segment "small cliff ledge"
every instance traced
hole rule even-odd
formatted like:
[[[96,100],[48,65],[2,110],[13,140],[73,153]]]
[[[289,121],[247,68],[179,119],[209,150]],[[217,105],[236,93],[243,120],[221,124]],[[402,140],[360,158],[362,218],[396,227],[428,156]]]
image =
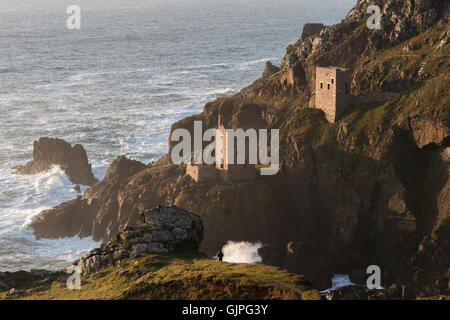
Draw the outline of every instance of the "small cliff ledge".
[[[34,142],[33,160],[21,166],[15,166],[13,174],[26,175],[32,175],[49,170],[54,165],[58,165],[64,170],[70,181],[76,184],[86,185],[91,186],[99,181],[94,176],[91,169],[86,152],[81,144],[77,144],[72,147],[69,143],[61,139],[44,137]]]
[[[125,228],[125,229],[117,234],[116,238],[104,244],[99,248],[92,250],[79,260],[74,262],[74,265],[78,265],[81,269],[82,274],[89,274],[97,271],[102,268],[109,267],[116,265],[122,260],[130,258],[134,259],[139,257],[143,254],[168,254],[182,252],[198,252],[199,245],[203,237],[203,226],[201,218],[173,205],[172,207],[159,207],[151,210],[141,215],[142,224]]]

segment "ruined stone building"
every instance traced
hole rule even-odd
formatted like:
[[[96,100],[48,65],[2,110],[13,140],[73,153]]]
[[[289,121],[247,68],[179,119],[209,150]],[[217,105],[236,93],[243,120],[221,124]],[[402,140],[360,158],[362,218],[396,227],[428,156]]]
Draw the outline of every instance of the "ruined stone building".
[[[226,180],[252,180],[256,178],[256,173],[254,165],[249,165],[249,147],[247,142],[246,147],[245,153],[246,155],[245,164],[237,164],[237,158],[236,145],[235,143],[234,158],[233,164],[229,164],[229,149],[228,151],[229,136],[226,128],[222,125],[220,114],[218,117],[218,133],[221,137],[221,139],[216,138],[216,143],[223,144],[216,147],[216,152],[219,152],[219,157],[223,160],[216,164],[216,168],[220,171],[221,177]]]
[[[217,157],[221,160],[214,165],[196,165],[188,164],[186,168],[186,175],[188,175],[197,182],[203,182],[221,179],[225,181],[243,181],[256,179],[256,170],[254,166],[249,164],[248,159],[249,149],[246,150],[246,164],[237,164],[237,153],[234,151],[234,159],[233,163],[229,163],[228,154],[229,152],[228,148],[229,136],[227,130],[221,122],[220,114],[218,120],[218,125],[216,139],[216,147]]]
[[[188,164],[186,168],[186,175],[188,175],[196,182],[200,182],[213,181],[218,179],[219,177],[219,173],[217,169],[213,166],[203,165]]]
[[[315,98],[315,103],[314,107],[323,110],[328,121],[332,123],[339,119],[339,118],[350,105],[355,104],[362,104],[383,103],[390,100],[399,98],[401,95],[395,92],[374,92],[363,95],[354,96],[350,94],[352,75],[349,69],[337,67],[316,67]]]
[[[315,103],[315,107],[323,110],[328,121],[333,123],[338,119],[349,105],[351,101],[350,87],[351,85],[351,73],[348,69],[337,67],[316,67]]]

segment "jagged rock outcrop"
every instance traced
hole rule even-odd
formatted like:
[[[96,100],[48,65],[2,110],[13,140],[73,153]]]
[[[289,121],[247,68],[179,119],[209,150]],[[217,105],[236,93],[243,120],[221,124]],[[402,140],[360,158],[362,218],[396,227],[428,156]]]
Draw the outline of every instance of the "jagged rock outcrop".
[[[341,23],[327,27],[305,25],[304,31],[298,42],[287,47],[286,53],[281,62],[281,70],[289,71],[295,63],[301,63],[304,70],[306,79],[310,82],[314,77],[314,65],[326,66],[337,65],[353,69],[358,73],[360,68],[362,74],[368,71],[365,65],[357,66],[361,56],[376,52],[381,49],[388,48],[405,41],[438,24],[442,26],[448,25],[449,8],[448,1],[432,0],[380,0],[376,1],[360,0]],[[366,11],[370,5],[377,5],[381,8],[382,30],[366,28],[366,22],[370,16]],[[407,69],[403,76],[414,79],[415,75]],[[448,41],[444,33],[437,46]],[[361,81],[357,76],[354,85]],[[403,81],[398,87],[405,86]],[[387,87],[382,89],[391,89]]]
[[[300,40],[302,40],[302,41],[308,38],[309,37],[314,36],[320,33],[325,27],[323,24],[319,23],[306,23],[303,27],[302,36],[301,34]]]
[[[267,79],[274,74],[275,74],[280,71],[280,68],[276,66],[274,66],[269,60],[266,64],[266,67],[261,77],[261,78],[266,79]]]
[[[119,192],[120,188],[128,183],[129,178],[146,167],[143,163],[128,159],[123,156],[119,156],[109,167],[103,180],[86,191],[83,197],[79,196],[74,200],[63,203],[53,208],[41,212],[32,222],[29,227],[33,229],[34,233],[37,238],[51,238],[72,237],[76,235],[83,237],[94,235],[94,240],[108,239],[104,232],[108,232],[109,238],[127,225],[133,225],[137,220],[137,218],[131,221],[124,221],[117,217],[117,211],[121,203],[127,199],[120,197]]]
[[[297,42],[287,47],[285,55],[281,60],[280,71],[272,77],[262,77],[240,92],[245,96],[265,100],[278,99],[272,104],[281,103],[288,98],[293,99],[292,103],[308,101],[314,97],[314,90],[315,66],[337,66],[344,67],[354,70],[354,80],[352,84],[352,91],[356,94],[376,92],[380,90],[398,92],[427,76],[427,65],[434,65],[430,63],[423,66],[422,71],[418,74],[420,67],[415,70],[407,69],[399,70],[398,78],[393,81],[378,81],[377,74],[387,74],[389,68],[398,68],[398,63],[377,65],[381,70],[372,70],[366,66],[371,59],[361,59],[365,56],[375,55],[380,50],[393,47],[399,43],[404,42],[434,26],[439,26],[444,29],[442,35],[438,41],[431,40],[425,44],[436,46],[435,50],[440,50],[447,43],[449,30],[444,30],[448,23],[449,10],[448,1],[432,0],[379,0],[375,1],[359,0],[355,6],[340,23],[330,26],[324,26],[320,24],[305,24],[302,35]],[[367,13],[367,8],[372,5],[379,5],[381,12],[382,30],[367,28],[366,23],[371,15]]]
[[[46,137],[34,142],[33,160],[22,166],[18,166],[14,167],[14,174],[25,175],[33,175],[48,170],[54,165],[59,165],[63,169],[70,180],[73,184],[92,185],[99,181],[94,176],[85,151],[83,147],[79,144],[72,146],[64,140],[56,138],[48,138]]]
[[[368,17],[366,10],[369,5],[375,4],[380,6],[382,17],[382,24],[384,32],[378,34],[378,36],[393,43],[408,39],[414,35],[419,33],[434,25],[443,15],[448,7],[448,1],[446,6],[445,1],[437,0],[405,0],[401,1],[395,0],[379,1],[360,0],[354,8],[349,13],[344,20],[347,22],[360,20]]]
[[[146,212],[141,215],[142,223],[138,225],[128,227],[116,235],[115,239],[101,245],[101,247],[93,250],[74,263],[79,267],[82,274],[87,274],[95,272],[102,268],[114,265],[127,258],[137,258],[144,254],[165,254],[181,252],[197,252],[200,244],[203,238],[203,226],[201,218],[178,207],[173,206],[171,207],[159,207]]]

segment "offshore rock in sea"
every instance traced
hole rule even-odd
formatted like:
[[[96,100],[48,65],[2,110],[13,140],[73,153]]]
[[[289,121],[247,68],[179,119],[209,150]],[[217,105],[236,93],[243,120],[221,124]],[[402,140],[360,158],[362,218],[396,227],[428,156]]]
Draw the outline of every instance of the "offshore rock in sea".
[[[129,258],[137,258],[143,254],[167,254],[179,252],[197,252],[200,244],[203,238],[203,224],[201,218],[181,208],[175,206],[169,207],[164,207],[160,206],[149,211],[141,215],[142,223],[139,225],[128,227],[118,233],[115,239],[104,244],[99,248],[91,250],[89,253],[73,264],[79,266],[82,274],[89,274],[97,271],[102,268],[116,265],[119,261]]]
[[[94,177],[85,149],[79,144],[77,144],[72,147],[69,143],[61,139],[44,137],[39,139],[38,141],[34,141],[33,160],[21,166],[15,166],[13,174],[26,175],[32,175],[49,170],[54,165],[59,165],[66,174],[72,183],[91,186],[99,181]]]
[[[119,194],[119,190],[123,185],[127,185],[131,177],[145,168],[144,164],[134,160],[129,160],[124,156],[120,156],[109,167],[103,180],[85,191],[84,197],[80,196],[73,200],[62,203],[50,209],[42,211],[32,222],[29,226],[34,232],[35,238],[49,238],[54,239],[58,238],[79,236],[81,238],[87,237],[92,235],[95,241],[105,240],[110,240],[118,233],[120,229],[130,225],[135,225],[139,218],[137,213],[135,219],[121,218],[120,216],[121,210],[120,205],[130,197]],[[108,214],[112,212],[120,217],[113,218]],[[148,205],[147,208],[151,208],[158,204]],[[102,214],[105,209],[109,210],[107,214]],[[131,210],[129,206],[126,212]],[[108,237],[103,236],[107,233]]]

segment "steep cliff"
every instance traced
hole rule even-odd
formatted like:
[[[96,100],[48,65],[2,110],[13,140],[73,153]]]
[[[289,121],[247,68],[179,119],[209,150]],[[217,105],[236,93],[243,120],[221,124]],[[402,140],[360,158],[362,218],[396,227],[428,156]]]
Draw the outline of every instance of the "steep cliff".
[[[449,234],[445,227],[449,212],[449,147],[450,98],[448,89],[449,77],[450,34],[448,1],[429,0],[377,1],[383,11],[382,30],[371,30],[366,26],[368,1],[360,0],[340,24],[326,27],[318,25],[308,26],[297,43],[289,46],[279,68],[269,63],[262,77],[233,97],[221,98],[205,105],[203,112],[175,123],[171,129],[184,128],[193,132],[193,121],[202,120],[204,130],[216,127],[219,114],[228,128],[280,128],[280,148],[281,172],[274,177],[260,177],[256,180],[236,183],[219,181],[198,184],[184,175],[185,167],[171,164],[167,155],[155,163],[145,165],[121,157],[113,163],[104,180],[90,188],[82,198],[42,213],[32,224],[37,236],[58,237],[69,235],[63,230],[82,230],[82,236],[93,235],[95,239],[108,240],[122,228],[136,223],[140,213],[158,205],[176,205],[200,215],[204,222],[205,231],[201,249],[211,254],[227,240],[261,241],[268,245],[262,252],[265,262],[303,273],[319,288],[329,287],[330,273],[365,269],[369,265],[377,263],[383,270],[383,285],[388,286],[393,283],[406,286],[412,295],[428,295],[449,292],[448,244]],[[351,91],[354,95],[381,92],[398,92],[401,97],[382,103],[355,103],[333,125],[327,122],[322,111],[308,107],[314,104],[314,71],[316,66],[334,65],[351,68],[353,78]],[[57,219],[62,228],[52,227]],[[117,167],[130,168],[122,173]]]

